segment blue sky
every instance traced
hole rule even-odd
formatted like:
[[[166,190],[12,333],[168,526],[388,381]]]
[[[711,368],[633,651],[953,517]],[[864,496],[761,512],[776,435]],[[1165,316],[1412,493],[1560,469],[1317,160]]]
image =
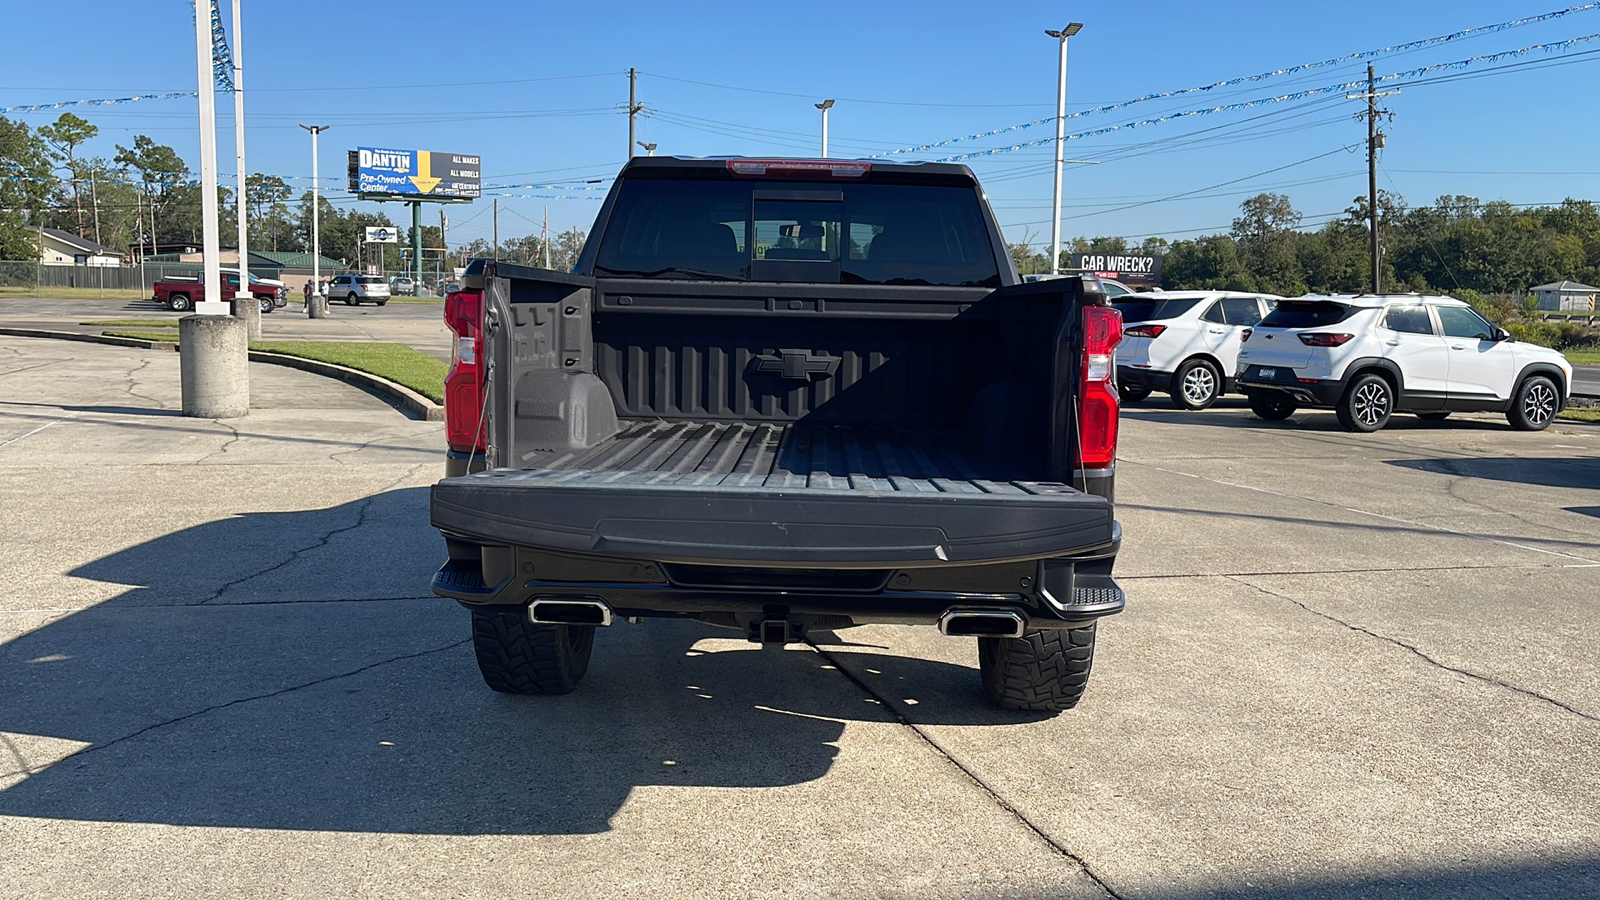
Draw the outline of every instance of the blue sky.
[[[628,66],[639,69],[640,140],[657,143],[659,155],[816,155],[820,121],[814,101],[838,98],[829,123],[832,156],[868,155],[1045,118],[1055,111],[1057,48],[1042,30],[1084,21],[1070,48],[1068,112],[1221,81],[1564,9],[1577,0],[1295,3],[1265,2],[1066,4],[1023,1],[989,4],[770,4],[465,2],[244,0],[249,168],[310,182],[309,139],[296,123],[330,124],[320,147],[324,188],[341,203],[345,151],[360,145],[480,154],[486,184],[574,184],[590,189],[506,189],[505,195],[600,196],[588,180],[608,181],[624,158]],[[1066,169],[1063,235],[1185,238],[1227,229],[1243,197],[1265,190],[1287,193],[1310,227],[1343,210],[1366,189],[1360,104],[1341,94],[1195,117],[1069,142],[1066,156],[1103,162]],[[1413,85],[1383,103],[1394,111],[1379,184],[1417,206],[1449,192],[1526,204],[1600,197],[1600,121],[1594,116],[1598,39],[1505,71],[1484,63],[1454,72],[1455,80]],[[70,24],[49,4],[8,4],[8,31],[40,39],[11,42],[0,62],[0,107],[194,89],[196,77],[190,4],[163,0],[135,4],[80,0]],[[972,160],[1011,240],[1049,241],[1051,145]],[[140,132],[173,146],[198,170],[197,102],[188,98],[73,110],[103,129],[86,152],[109,156]],[[1069,120],[1068,133],[1345,82],[1365,75],[1363,61]],[[1374,60],[1378,75],[1600,33],[1600,8],[1549,21]],[[533,231],[547,205],[552,229],[591,225],[596,200],[504,196],[499,220],[502,237]],[[451,209],[451,244],[491,234],[488,200]],[[1047,124],[916,155],[932,159],[1052,136]],[[231,99],[219,94],[221,169],[233,169]],[[12,115],[37,126],[54,120],[56,112]],[[398,222],[404,207],[383,208]]]

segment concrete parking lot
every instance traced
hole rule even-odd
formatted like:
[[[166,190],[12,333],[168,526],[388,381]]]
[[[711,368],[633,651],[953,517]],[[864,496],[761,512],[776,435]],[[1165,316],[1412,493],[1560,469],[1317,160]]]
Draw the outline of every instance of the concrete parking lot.
[[[982,701],[973,643],[907,627],[852,628],[785,651],[762,651],[707,626],[657,621],[603,630],[588,680],[569,697],[509,698],[483,688],[472,661],[465,613],[425,589],[443,548],[427,525],[426,488],[441,473],[442,427],[408,420],[358,390],[292,370],[252,366],[252,415],[220,423],[179,417],[177,354],[0,336],[0,897],[101,895],[1101,897],[1574,897],[1600,894],[1600,426],[1561,422],[1541,434],[1514,433],[1499,416],[1462,416],[1437,424],[1399,415],[1378,435],[1346,435],[1326,412],[1261,423],[1233,400],[1196,414],[1150,402],[1126,411],[1118,483],[1129,611],[1102,626],[1094,676],[1081,708],[1055,717],[998,712]]]

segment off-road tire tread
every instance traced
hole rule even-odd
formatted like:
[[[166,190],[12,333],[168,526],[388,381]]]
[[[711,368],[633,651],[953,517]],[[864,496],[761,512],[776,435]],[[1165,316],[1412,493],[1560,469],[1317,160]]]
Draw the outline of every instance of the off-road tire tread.
[[[1096,626],[1092,624],[1083,628],[1029,631],[1019,638],[979,638],[980,671],[986,692],[992,701],[1007,709],[1035,711],[1060,711],[1072,709],[1078,704],[1087,686],[1092,665]]]
[[[472,633],[474,649],[480,672],[487,686],[498,693],[552,695],[571,693],[586,673],[593,645],[593,626],[572,626],[537,624],[529,621],[524,611],[503,612],[474,610],[472,614]],[[579,639],[581,650],[574,652],[568,645],[568,629],[587,628],[588,635]]]

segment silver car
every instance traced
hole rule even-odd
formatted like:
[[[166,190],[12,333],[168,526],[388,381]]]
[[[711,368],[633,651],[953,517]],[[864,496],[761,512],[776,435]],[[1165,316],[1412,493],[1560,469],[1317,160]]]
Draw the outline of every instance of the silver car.
[[[347,305],[357,306],[364,302],[372,302],[379,306],[386,305],[391,295],[389,286],[382,277],[369,275],[343,274],[335,277],[330,285],[328,295],[330,300],[343,300]]]

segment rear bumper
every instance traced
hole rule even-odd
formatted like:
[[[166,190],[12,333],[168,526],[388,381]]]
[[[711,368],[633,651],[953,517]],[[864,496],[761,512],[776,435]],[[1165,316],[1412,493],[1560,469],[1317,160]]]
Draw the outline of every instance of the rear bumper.
[[[1118,365],[1117,370],[1117,382],[1122,385],[1141,387],[1159,391],[1167,391],[1170,387],[1173,373],[1152,369]]]
[[[685,566],[633,559],[550,553],[529,548],[484,545],[447,535],[450,557],[431,582],[433,592],[473,608],[523,608],[536,600],[600,600],[617,616],[694,618],[740,628],[759,618],[786,617],[827,629],[867,624],[934,624],[950,609],[1008,610],[1023,616],[1031,629],[1073,628],[1122,611],[1127,599],[1111,573],[1120,544],[1120,526],[1111,542],[1069,556],[985,566],[873,570],[764,569]]]
[[[1269,391],[1291,396],[1300,406],[1335,407],[1343,395],[1345,386],[1343,380],[1302,380],[1294,373],[1299,370],[1282,367],[1266,367],[1274,370],[1273,376],[1264,378],[1260,375],[1261,366],[1250,365],[1241,371],[1235,383],[1240,391]]]

